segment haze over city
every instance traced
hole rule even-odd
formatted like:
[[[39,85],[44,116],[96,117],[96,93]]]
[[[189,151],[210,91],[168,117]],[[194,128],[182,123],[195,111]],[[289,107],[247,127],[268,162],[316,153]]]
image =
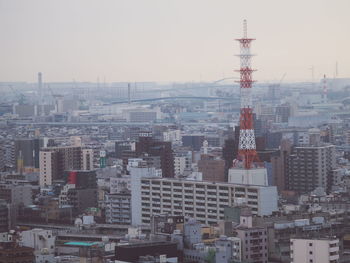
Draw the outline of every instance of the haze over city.
[[[33,0],[29,1],[13,0],[0,0],[1,59],[0,72],[0,81],[21,81],[34,82],[36,78],[35,72],[45,71],[45,81],[87,81],[96,82],[98,78],[107,82],[122,81],[211,81],[234,75],[233,70],[238,66],[234,39],[242,34],[241,20],[248,19],[248,35],[259,40],[251,50],[259,56],[254,58],[254,66],[259,69],[254,77],[260,81],[277,81],[287,71],[286,81],[312,81],[312,76],[310,68],[314,66],[314,80],[319,79],[325,74],[331,77],[335,75],[336,62],[338,62],[338,77],[350,77],[350,56],[348,49],[350,42],[348,31],[350,20],[348,13],[350,2],[346,0],[329,1],[325,0],[309,0],[283,1],[275,0],[253,1],[223,0],[218,1],[202,0],[187,1],[183,0],[171,1],[155,0],[139,1],[131,0],[125,1],[115,0],[93,1],[89,0],[59,1]]]
[[[298,0],[212,1],[206,0],[0,0],[0,262],[47,263],[350,263],[350,256],[350,0]]]

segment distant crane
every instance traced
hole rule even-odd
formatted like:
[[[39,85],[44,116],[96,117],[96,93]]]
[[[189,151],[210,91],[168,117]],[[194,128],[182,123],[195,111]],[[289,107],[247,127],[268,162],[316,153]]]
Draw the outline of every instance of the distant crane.
[[[287,74],[288,73],[284,73],[282,77],[279,82],[278,86],[280,87],[282,82],[283,82],[284,79]]]
[[[281,91],[280,88],[283,81],[287,73],[284,73],[280,80],[277,84],[273,84],[269,85],[268,95],[271,100],[275,102],[279,99]]]
[[[48,84],[48,90],[50,91],[51,95],[54,99],[54,101],[55,111],[58,112],[59,110],[59,100],[63,98],[65,96],[58,94],[54,94],[52,90]]]

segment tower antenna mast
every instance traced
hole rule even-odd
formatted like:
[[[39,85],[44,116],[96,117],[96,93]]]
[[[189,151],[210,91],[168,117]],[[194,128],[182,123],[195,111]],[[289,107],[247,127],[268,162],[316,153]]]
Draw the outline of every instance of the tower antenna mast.
[[[247,37],[247,22],[245,19],[243,22],[243,38],[237,39],[240,44],[240,54],[238,55],[240,58],[240,69],[236,71],[240,72],[240,80],[238,81],[240,84],[240,94],[241,98],[240,113],[240,132],[239,137],[238,156],[238,160],[243,160],[243,168],[248,170],[254,167],[254,162],[259,162],[258,156],[256,150],[256,144],[255,139],[253,117],[252,92],[252,84],[255,82],[252,78],[252,74],[255,70],[251,68],[251,57],[253,56],[250,52],[250,48],[251,42],[256,39]]]

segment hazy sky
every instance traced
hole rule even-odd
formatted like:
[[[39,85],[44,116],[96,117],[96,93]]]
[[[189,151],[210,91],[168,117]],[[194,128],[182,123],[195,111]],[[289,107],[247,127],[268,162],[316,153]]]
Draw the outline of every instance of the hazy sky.
[[[311,65],[315,70],[315,79],[319,79],[324,73],[333,77],[337,60],[340,77],[350,77],[350,0],[0,0],[0,81],[36,81],[37,72],[42,71],[45,81],[96,81],[98,77],[102,81],[185,81],[216,80],[223,77],[238,76],[233,70],[239,66],[239,61],[235,54],[239,53],[238,43],[234,39],[242,36],[242,19],[248,19],[248,35],[257,39],[253,44],[252,51],[257,54],[253,61],[254,67],[258,69],[254,77],[259,81],[278,80],[286,72],[286,80],[311,80]]]

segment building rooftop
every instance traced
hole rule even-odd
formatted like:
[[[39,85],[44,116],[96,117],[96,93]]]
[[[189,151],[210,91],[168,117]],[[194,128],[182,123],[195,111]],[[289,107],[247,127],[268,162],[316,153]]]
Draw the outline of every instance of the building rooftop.
[[[185,182],[192,183],[196,182],[209,184],[213,185],[217,185],[234,186],[232,185],[246,187],[267,188],[273,188],[277,186],[271,186],[267,185],[267,186],[260,185],[256,185],[250,184],[252,185],[244,184],[233,183],[223,182],[218,182],[204,181],[190,180],[179,178],[172,178],[148,177],[144,177],[140,179],[143,180],[147,180],[151,179],[153,180],[155,179],[161,181],[168,181]]]
[[[67,242],[65,243],[64,244],[64,245],[73,246],[81,246],[85,247],[96,246],[100,246],[104,244],[100,242]]]

